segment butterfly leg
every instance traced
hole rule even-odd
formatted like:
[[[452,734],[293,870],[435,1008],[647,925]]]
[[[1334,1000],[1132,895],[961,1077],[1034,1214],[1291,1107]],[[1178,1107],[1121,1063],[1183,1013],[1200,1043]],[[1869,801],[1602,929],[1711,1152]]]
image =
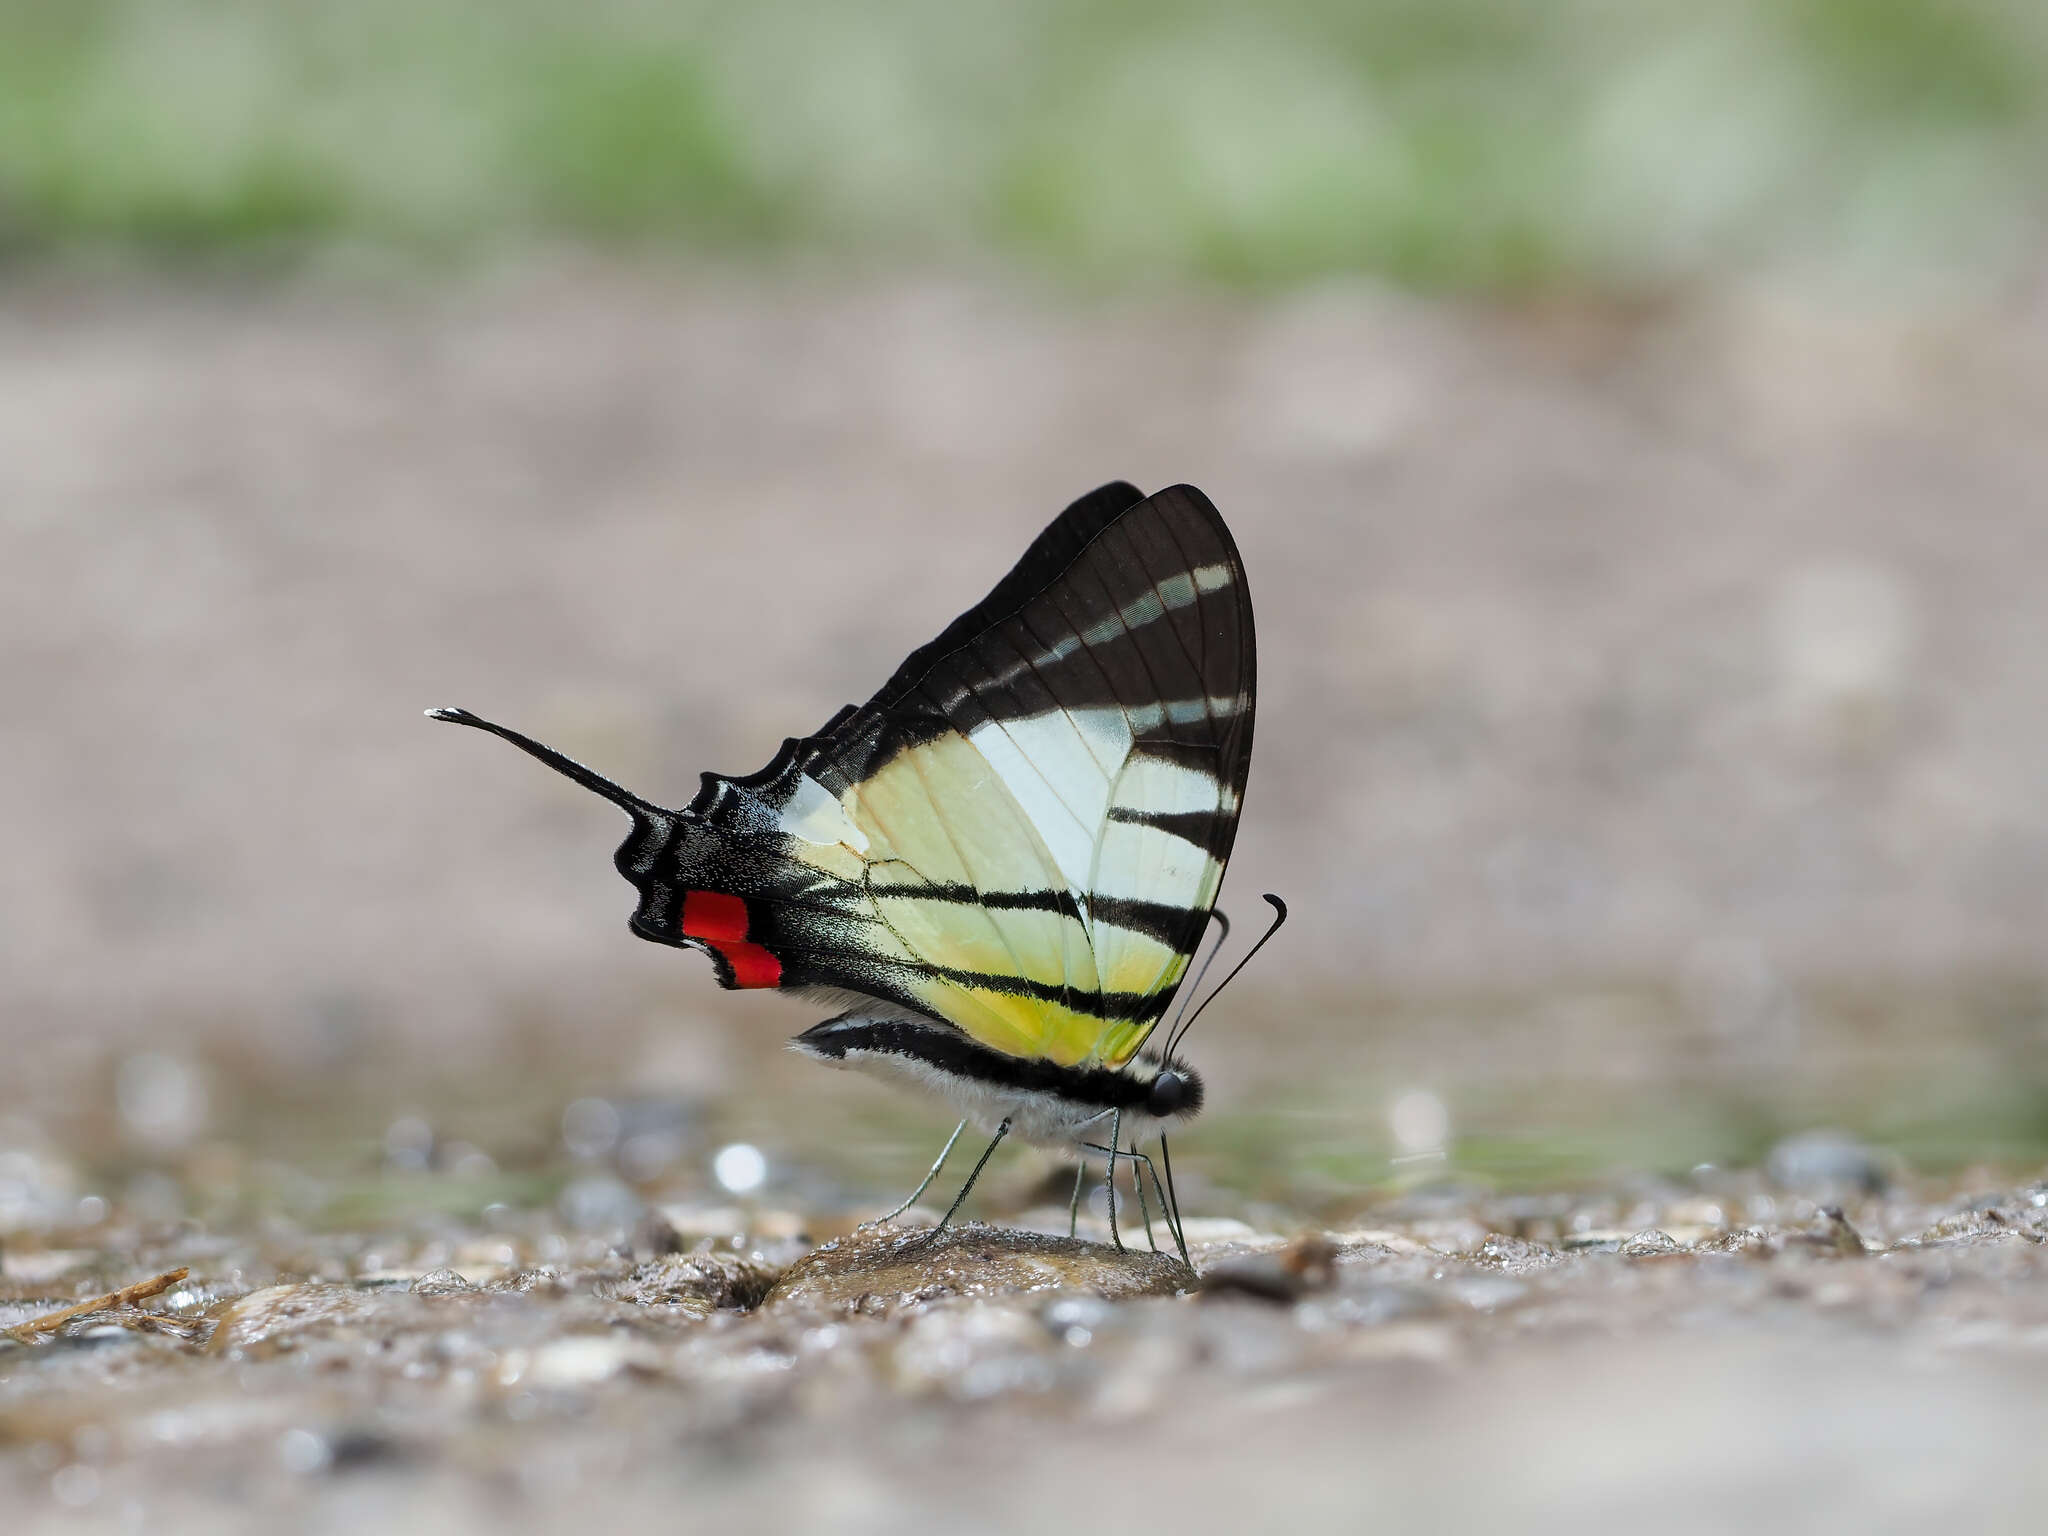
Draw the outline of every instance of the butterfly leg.
[[[1113,1244],[1119,1253],[1124,1251],[1117,1223],[1115,1177],[1118,1154],[1116,1150],[1120,1136],[1121,1114],[1120,1109],[1113,1113],[1111,1135],[1107,1140],[1106,1189],[1108,1217]]]
[[[1192,1272],[1193,1268],[1186,1243],[1171,1166],[1170,1149],[1163,1133],[1159,1137],[1161,1160],[1165,1168],[1166,1177],[1164,1187],[1159,1186],[1158,1169],[1154,1169],[1155,1187],[1158,1191],[1163,1209],[1170,1211],[1168,1219],[1183,1261]]]
[[[1009,1132],[1011,1121],[1007,1116],[999,1125],[994,1137],[981,1155],[963,1186],[947,1211],[935,1227],[915,1241],[919,1246],[936,1240],[960,1209],[998,1146]]]
[[[1162,1181],[1157,1167],[1149,1156],[1139,1152],[1134,1145],[1127,1155],[1145,1171],[1150,1172],[1161,1207],[1161,1213],[1178,1248],[1184,1264],[1192,1269],[1177,1213],[1170,1209],[1165,1185]],[[1144,1203],[1142,1174],[1134,1173],[1140,1195],[1141,1209]]]
[[[1133,1179],[1136,1192],[1140,1201],[1141,1213],[1151,1251],[1157,1254],[1158,1250],[1153,1230],[1148,1201],[1145,1194],[1142,1170],[1136,1164],[1149,1165],[1149,1160],[1139,1154],[1134,1140],[1126,1154],[1134,1161]]]
[[[1086,1162],[1084,1158],[1078,1163],[1070,1205],[1069,1218],[1069,1240],[1076,1238],[1078,1219],[1078,1210],[1085,1184]]]
[[[968,1122],[964,1118],[957,1126],[923,1180],[905,1201],[888,1213],[860,1225],[864,1228],[886,1224],[902,1214],[922,1196],[942,1170]]]
[[[1141,1156],[1140,1160],[1152,1175],[1155,1191],[1158,1195],[1162,1210],[1162,1216],[1169,1228],[1184,1264],[1192,1271],[1193,1266],[1189,1258],[1184,1237],[1180,1227],[1178,1215],[1170,1209],[1165,1185],[1161,1181],[1158,1170],[1150,1158]]]
[[[1180,1227],[1178,1215],[1169,1202],[1166,1184],[1161,1181],[1157,1167],[1149,1156],[1140,1152],[1133,1146],[1130,1150],[1117,1153],[1117,1157],[1129,1160],[1151,1174],[1161,1207],[1162,1216],[1175,1240],[1184,1263],[1192,1270],[1192,1265]],[[1142,1174],[1134,1171],[1134,1176],[1142,1210],[1148,1210],[1143,1189]],[[1087,1150],[1102,1152],[1108,1150],[1095,1144],[1083,1144]],[[1147,1213],[1148,1237],[1152,1236]],[[1170,1158],[1168,1163],[1170,1183]]]

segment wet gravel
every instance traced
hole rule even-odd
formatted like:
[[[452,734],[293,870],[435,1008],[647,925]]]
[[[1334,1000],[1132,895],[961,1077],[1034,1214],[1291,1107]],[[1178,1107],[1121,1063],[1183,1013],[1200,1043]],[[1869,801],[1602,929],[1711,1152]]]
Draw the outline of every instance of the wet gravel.
[[[548,1209],[507,1230],[305,1232],[271,1219],[248,1231],[110,1222],[62,1248],[19,1237],[5,1248],[0,1334],[0,1497],[26,1530],[440,1528],[694,1517],[736,1528],[1043,1529],[1052,1521],[1142,1519],[1207,1530],[1280,1519],[1551,1523],[1617,1516],[1695,1529],[1863,1529],[1967,1512],[1969,1530],[2017,1529],[2048,1487],[2037,1452],[2048,1418],[2048,1180],[1991,1186],[1910,1180],[1830,1206],[1759,1176],[1710,1172],[1601,1193],[1507,1194],[1439,1186],[1379,1199],[1347,1227],[1280,1232],[1213,1217],[1187,1222],[1198,1278],[1165,1253],[975,1224],[927,1244],[914,1218],[809,1244],[800,1212],[755,1211],[741,1233],[681,1240],[731,1213],[678,1205],[632,1232],[561,1233]],[[189,1274],[160,1294],[22,1334],[35,1317],[180,1266]]]

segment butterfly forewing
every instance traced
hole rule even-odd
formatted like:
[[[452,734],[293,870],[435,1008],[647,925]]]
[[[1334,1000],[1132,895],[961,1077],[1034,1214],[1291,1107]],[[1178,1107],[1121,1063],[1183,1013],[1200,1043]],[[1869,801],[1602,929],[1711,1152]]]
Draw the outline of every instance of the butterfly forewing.
[[[747,947],[766,947],[779,967],[774,984],[850,990],[943,1018],[985,1045],[1012,1055],[1115,1066],[1129,1059],[1169,1003],[1216,897],[1236,827],[1252,739],[1256,654],[1243,568],[1222,519],[1200,491],[1178,486],[1148,499],[1119,483],[1084,497],[1051,525],[992,594],[910,658],[868,704],[842,713],[818,736],[788,744],[768,770],[743,780],[709,777],[691,812],[750,845]],[[726,985],[748,985],[715,942]]]

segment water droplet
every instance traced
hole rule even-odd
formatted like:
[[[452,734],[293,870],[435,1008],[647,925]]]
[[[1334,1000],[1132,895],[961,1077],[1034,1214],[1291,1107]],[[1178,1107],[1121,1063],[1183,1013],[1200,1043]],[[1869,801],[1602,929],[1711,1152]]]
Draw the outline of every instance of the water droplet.
[[[432,1126],[420,1116],[407,1115],[393,1121],[383,1137],[387,1163],[393,1167],[411,1170],[423,1170],[429,1166],[435,1138]]]
[[[443,1164],[453,1177],[468,1179],[488,1178],[496,1174],[497,1166],[494,1159],[487,1153],[469,1143],[452,1141],[443,1150]]]
[[[52,1478],[52,1493],[57,1502],[69,1508],[81,1508],[92,1503],[100,1493],[100,1479],[96,1470],[89,1466],[73,1463],[58,1470]]]
[[[326,1439],[314,1431],[301,1427],[295,1427],[285,1431],[278,1439],[277,1448],[278,1459],[288,1471],[298,1475],[313,1475],[326,1469],[332,1461],[332,1451]]]
[[[625,1138],[618,1151],[618,1163],[622,1172],[633,1180],[650,1180],[673,1166],[682,1156],[684,1149],[681,1135],[667,1131],[646,1131]]]
[[[1881,567],[1847,563],[1816,566],[1792,573],[1781,592],[1778,631],[1781,663],[1792,702],[1804,711],[1838,711],[1850,706],[1884,703],[1901,688],[1912,663],[1917,628],[1914,595],[1898,575]]]
[[[122,1201],[129,1214],[144,1222],[166,1223],[175,1221],[183,1217],[185,1206],[184,1194],[176,1180],[164,1173],[153,1170],[143,1170],[131,1177],[124,1186]]]
[[[722,1187],[733,1193],[747,1193],[759,1188],[766,1180],[768,1172],[767,1160],[759,1148],[747,1143],[733,1143],[722,1148],[715,1156],[713,1166],[714,1177]]]
[[[577,1230],[599,1232],[630,1226],[642,1213],[641,1202],[631,1189],[610,1175],[593,1175],[570,1182],[559,1198],[559,1209],[569,1225]]]
[[[142,1052],[124,1059],[118,1070],[115,1084],[117,1105],[124,1128],[133,1140],[153,1150],[174,1150],[190,1143],[205,1127],[209,1110],[206,1085],[197,1068],[181,1058],[161,1052]]]
[[[1403,1153],[1412,1154],[1442,1152],[1449,1138],[1450,1120],[1448,1108],[1437,1095],[1422,1089],[1411,1089],[1396,1097],[1389,1111],[1389,1122],[1393,1136]]]
[[[608,1157],[619,1140],[622,1128],[622,1117],[618,1108],[605,1098],[585,1097],[572,1102],[563,1111],[561,1126],[562,1141],[571,1155],[584,1160],[595,1161]]]

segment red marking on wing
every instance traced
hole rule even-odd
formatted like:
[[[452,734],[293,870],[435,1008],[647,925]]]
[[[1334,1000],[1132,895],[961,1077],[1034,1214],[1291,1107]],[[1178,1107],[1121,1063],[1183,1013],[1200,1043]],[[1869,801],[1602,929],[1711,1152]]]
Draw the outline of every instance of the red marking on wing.
[[[774,987],[778,985],[782,969],[779,960],[763,946],[751,943],[723,943],[716,946],[732,968],[736,988]]]
[[[684,896],[679,928],[683,935],[717,943],[746,940],[749,919],[744,899],[729,894],[700,890],[686,890]]]
[[[737,988],[772,987],[778,985],[782,969],[779,960],[762,945],[747,941],[748,915],[745,900],[729,894],[698,890],[685,891],[679,928],[683,936],[702,940],[727,961]]]

